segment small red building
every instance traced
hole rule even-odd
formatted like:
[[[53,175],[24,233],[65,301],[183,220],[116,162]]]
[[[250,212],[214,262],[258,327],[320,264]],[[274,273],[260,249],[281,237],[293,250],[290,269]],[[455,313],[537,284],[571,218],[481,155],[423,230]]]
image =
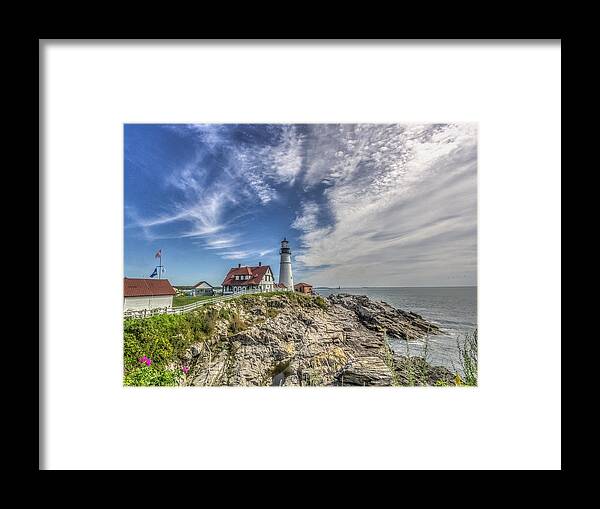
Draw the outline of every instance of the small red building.
[[[298,292],[307,294],[311,294],[313,290],[313,286],[307,283],[301,282],[294,285],[294,290]]]

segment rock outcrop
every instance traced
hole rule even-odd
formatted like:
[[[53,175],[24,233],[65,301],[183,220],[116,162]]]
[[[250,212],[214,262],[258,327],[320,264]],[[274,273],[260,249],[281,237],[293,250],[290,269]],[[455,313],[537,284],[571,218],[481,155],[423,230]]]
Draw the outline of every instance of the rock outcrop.
[[[332,304],[341,306],[354,311],[363,325],[371,330],[384,331],[390,336],[401,339],[418,339],[425,335],[439,333],[439,328],[416,313],[404,311],[393,307],[387,303],[374,301],[365,296],[359,296],[347,294],[332,294],[328,299]]]
[[[295,386],[333,386],[338,385],[375,386],[453,384],[454,375],[444,368],[430,366],[424,359],[403,357],[393,353],[388,342],[388,337],[417,339],[437,332],[439,328],[416,314],[398,310],[387,304],[370,300],[366,297],[343,294],[333,295],[328,298],[281,293],[273,295],[258,295],[247,298],[231,300],[228,304],[239,318],[242,330],[233,333],[221,324],[217,324],[213,338],[189,349],[184,356],[191,369],[186,383],[193,385],[263,386],[272,385]]]

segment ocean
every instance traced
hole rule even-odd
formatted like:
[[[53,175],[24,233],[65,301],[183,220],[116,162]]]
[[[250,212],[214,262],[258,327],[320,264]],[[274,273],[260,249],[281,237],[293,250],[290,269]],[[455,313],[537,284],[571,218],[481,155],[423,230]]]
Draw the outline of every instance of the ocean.
[[[473,332],[477,327],[477,287],[363,287],[359,288],[315,288],[316,293],[325,296],[335,293],[346,293],[367,296],[373,300],[383,301],[396,308],[417,313],[440,327],[442,334],[430,335],[427,339],[427,359],[431,364],[444,366],[453,371],[461,372],[459,355],[457,345],[457,339],[462,339],[465,334]],[[393,349],[401,354],[418,355],[422,356],[425,352],[425,340],[409,341],[391,339],[390,342]]]

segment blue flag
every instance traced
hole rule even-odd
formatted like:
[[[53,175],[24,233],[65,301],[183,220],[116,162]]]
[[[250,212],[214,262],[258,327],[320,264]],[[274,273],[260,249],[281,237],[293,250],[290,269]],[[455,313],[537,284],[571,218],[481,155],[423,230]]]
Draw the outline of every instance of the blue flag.
[[[152,278],[158,275],[156,267],[153,272],[149,277]]]

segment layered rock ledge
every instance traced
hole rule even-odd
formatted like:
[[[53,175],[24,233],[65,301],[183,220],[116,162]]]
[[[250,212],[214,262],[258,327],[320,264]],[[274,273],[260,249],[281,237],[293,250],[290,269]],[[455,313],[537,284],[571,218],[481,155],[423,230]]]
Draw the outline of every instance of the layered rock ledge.
[[[194,345],[185,353],[185,362],[191,367],[185,383],[191,385],[267,386],[271,385],[294,386],[378,386],[405,385],[454,385],[455,375],[444,368],[431,366],[423,359],[416,357],[408,358],[394,353],[389,344],[389,338],[418,339],[439,332],[438,327],[417,314],[396,309],[386,303],[373,301],[365,296],[338,294],[326,298],[283,293],[249,296],[214,305],[236,314],[240,330],[232,333],[223,323],[218,323],[212,339]]]

